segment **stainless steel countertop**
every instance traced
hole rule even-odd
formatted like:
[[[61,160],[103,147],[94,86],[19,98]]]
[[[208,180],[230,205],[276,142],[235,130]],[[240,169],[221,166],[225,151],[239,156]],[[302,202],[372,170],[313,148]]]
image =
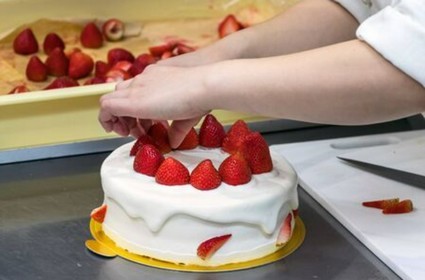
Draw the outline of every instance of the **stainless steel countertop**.
[[[0,165],[0,280],[31,279],[194,279],[201,280],[232,279],[399,279],[393,272],[356,239],[303,190],[299,188],[300,206],[300,215],[306,226],[306,239],[300,248],[283,260],[257,268],[234,272],[216,273],[185,273],[152,268],[130,262],[120,258],[107,259],[96,256],[85,249],[84,242],[91,237],[88,224],[90,211],[102,203],[103,195],[100,183],[99,170],[101,164],[109,152],[98,153]],[[312,127],[264,134],[269,144],[282,143],[338,137],[424,128],[423,119],[414,119],[364,127]]]

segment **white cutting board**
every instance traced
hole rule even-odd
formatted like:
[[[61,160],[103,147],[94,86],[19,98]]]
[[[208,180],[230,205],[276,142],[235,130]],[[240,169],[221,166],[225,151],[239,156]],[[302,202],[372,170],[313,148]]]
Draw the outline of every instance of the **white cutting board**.
[[[306,142],[271,146],[271,149],[286,157],[298,173],[301,187],[305,190],[337,219],[378,257],[403,279],[425,279],[425,189],[420,189],[374,175],[353,167],[337,159],[336,156],[342,155],[346,157],[358,159],[394,167],[425,175],[425,130],[416,131]],[[389,198],[412,199],[415,211],[407,214],[385,215],[378,209],[364,207],[360,204],[365,201]]]

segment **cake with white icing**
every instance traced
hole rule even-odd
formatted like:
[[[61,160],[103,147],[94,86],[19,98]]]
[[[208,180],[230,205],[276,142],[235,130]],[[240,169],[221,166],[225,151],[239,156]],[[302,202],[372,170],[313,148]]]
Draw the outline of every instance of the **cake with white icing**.
[[[255,147],[264,145],[265,141],[260,145],[243,142],[237,134],[236,149],[229,148],[230,131],[219,136],[209,134],[204,122],[197,138],[197,143],[188,149],[180,149],[160,154],[161,160],[154,174],[147,175],[140,172],[136,165],[141,153],[140,149],[134,156],[134,149],[139,143],[134,142],[123,145],[111,153],[104,162],[101,168],[102,187],[105,195],[104,204],[92,212],[92,218],[102,223],[103,232],[118,246],[136,254],[160,260],[179,264],[209,266],[216,266],[247,261],[260,258],[275,252],[287,243],[291,236],[295,225],[296,210],[298,206],[297,185],[297,175],[288,162],[277,154],[270,154],[267,171],[252,171],[256,168],[248,168],[249,181],[236,182],[244,175],[232,169],[240,158],[242,163],[246,160],[241,155],[244,147]],[[169,177],[182,166],[188,170],[179,173],[184,180],[177,184],[168,184]],[[210,137],[223,137],[219,142],[220,147],[211,147]],[[163,165],[170,161],[178,162],[178,166],[165,171]],[[157,135],[153,145],[144,143],[144,149],[160,146]],[[194,171],[200,163],[208,160],[208,167]],[[209,183],[217,179],[220,180],[213,186]],[[214,176],[203,178],[209,174],[211,169]],[[227,166],[231,166],[230,176],[227,172]],[[161,179],[159,173],[165,174],[165,179]],[[252,137],[257,141],[259,133]],[[246,162],[251,164],[252,159],[247,158]],[[208,114],[207,118],[217,120]],[[261,157],[255,160],[265,161]]]

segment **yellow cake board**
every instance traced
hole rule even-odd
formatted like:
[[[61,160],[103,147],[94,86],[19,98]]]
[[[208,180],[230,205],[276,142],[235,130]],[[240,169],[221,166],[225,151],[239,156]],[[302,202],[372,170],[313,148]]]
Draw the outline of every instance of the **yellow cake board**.
[[[87,249],[96,254],[105,257],[112,257],[119,256],[130,261],[148,266],[162,269],[189,272],[223,272],[234,271],[252,268],[272,263],[282,259],[288,256],[300,247],[304,240],[306,232],[304,224],[300,217],[295,218],[295,226],[291,238],[286,245],[275,252],[271,254],[261,258],[249,261],[239,263],[235,263],[212,267],[197,265],[186,265],[167,262],[132,253],[117,246],[104,232],[102,228],[102,224],[91,219],[90,224],[90,230],[94,240],[87,240],[85,244]]]

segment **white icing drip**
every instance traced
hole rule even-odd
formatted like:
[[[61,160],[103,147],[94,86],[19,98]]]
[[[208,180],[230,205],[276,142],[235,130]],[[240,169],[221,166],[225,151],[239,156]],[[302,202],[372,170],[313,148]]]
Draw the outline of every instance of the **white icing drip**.
[[[293,168],[282,158],[273,154],[273,161],[274,167],[273,171],[265,174],[254,175],[249,183],[237,186],[231,186],[224,183],[216,189],[207,191],[201,191],[194,188],[189,184],[181,186],[170,186],[158,185],[154,178],[134,172],[132,167],[134,158],[128,155],[133,143],[129,143],[115,150],[104,162],[101,170],[102,184],[106,196],[115,200],[130,217],[143,219],[152,232],[158,232],[171,217],[177,215],[187,215],[195,218],[218,223],[247,223],[261,228],[264,233],[272,235],[279,223],[278,214],[283,205],[289,201],[291,206],[297,205],[297,197],[293,187],[297,178]],[[166,155],[175,157],[183,163],[190,171],[201,161],[207,158],[211,159],[216,169],[228,155],[218,149],[197,148],[189,151],[176,151]],[[144,205],[140,204],[139,196],[144,196]]]

